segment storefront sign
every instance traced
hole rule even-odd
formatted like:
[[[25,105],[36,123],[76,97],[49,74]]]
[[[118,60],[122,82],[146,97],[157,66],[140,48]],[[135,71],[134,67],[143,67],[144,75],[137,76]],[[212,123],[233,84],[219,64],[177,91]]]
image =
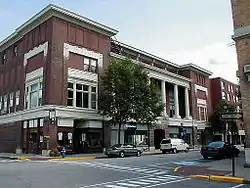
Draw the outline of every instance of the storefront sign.
[[[137,129],[137,125],[135,125],[125,124],[125,128],[128,129]]]

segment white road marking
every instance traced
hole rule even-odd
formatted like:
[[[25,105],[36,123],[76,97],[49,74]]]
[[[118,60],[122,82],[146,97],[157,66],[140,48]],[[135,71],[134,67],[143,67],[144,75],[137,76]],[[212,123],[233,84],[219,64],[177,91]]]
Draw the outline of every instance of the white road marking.
[[[134,179],[133,181],[129,181],[129,182],[142,185],[146,185],[151,184],[147,182],[135,181]]]
[[[112,185],[104,185],[105,187],[112,188],[128,188],[126,187],[120,186]]]
[[[244,184],[240,184],[232,187],[229,188],[236,188],[244,186]]]
[[[152,183],[158,183],[160,181],[146,179],[141,179],[140,181]]]
[[[143,187],[145,188],[148,188],[162,185],[174,183],[183,181],[190,180],[190,178],[185,178],[187,179],[183,179],[172,181],[160,183],[147,186]]]
[[[126,183],[121,183],[123,182],[119,183],[116,183],[119,185],[131,187],[137,187],[141,185],[139,185]]]

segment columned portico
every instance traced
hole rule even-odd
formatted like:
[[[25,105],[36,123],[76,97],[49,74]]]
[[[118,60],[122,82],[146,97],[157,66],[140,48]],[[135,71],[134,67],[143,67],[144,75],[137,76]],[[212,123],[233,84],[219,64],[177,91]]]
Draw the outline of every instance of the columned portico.
[[[179,101],[178,94],[179,96],[178,91],[178,86],[176,83],[174,86],[174,96],[175,110],[175,118],[181,118],[179,114]]]

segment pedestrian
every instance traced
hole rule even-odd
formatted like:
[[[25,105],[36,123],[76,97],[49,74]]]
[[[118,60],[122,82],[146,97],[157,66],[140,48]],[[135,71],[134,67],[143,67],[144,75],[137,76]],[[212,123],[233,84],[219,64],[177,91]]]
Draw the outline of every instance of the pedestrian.
[[[65,147],[62,147],[61,152],[60,151],[62,158],[65,158],[66,154],[66,150]]]

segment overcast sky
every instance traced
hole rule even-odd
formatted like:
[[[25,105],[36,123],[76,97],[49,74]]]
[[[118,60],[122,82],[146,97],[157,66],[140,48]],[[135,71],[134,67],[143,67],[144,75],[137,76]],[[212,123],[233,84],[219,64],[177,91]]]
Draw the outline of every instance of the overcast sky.
[[[132,0],[75,0],[71,1],[67,0],[45,0],[41,1],[27,0],[13,0],[11,1],[5,1],[1,2],[0,11],[0,16],[5,19],[0,20],[1,29],[0,32],[0,41],[5,38],[19,26],[32,16],[51,3],[58,5],[92,19],[119,30],[119,34],[115,37],[120,41],[128,44],[140,49],[161,57],[178,64],[194,63],[210,70],[214,73],[212,77],[219,76],[231,81],[236,82],[237,61],[236,56],[235,47],[226,45],[232,42],[231,37],[233,31],[230,2],[229,0]]]

